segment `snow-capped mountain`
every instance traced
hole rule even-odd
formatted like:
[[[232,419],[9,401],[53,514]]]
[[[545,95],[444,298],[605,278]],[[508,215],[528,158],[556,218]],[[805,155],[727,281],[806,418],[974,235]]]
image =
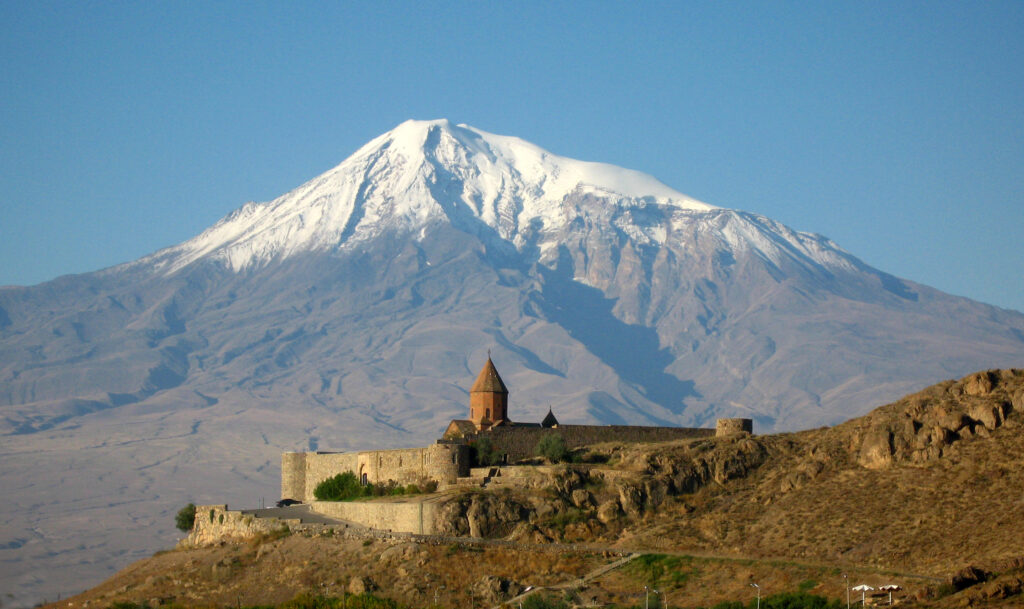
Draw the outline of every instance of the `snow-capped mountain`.
[[[620,232],[638,245],[663,246],[690,225],[713,234],[725,249],[751,250],[777,264],[783,258],[803,259],[812,266],[852,268],[848,255],[820,236],[796,232],[760,216],[742,215],[695,200],[642,173],[610,165],[562,158],[518,138],[494,135],[465,125],[452,125],[448,120],[409,121],[366,144],[342,164],[271,202],[247,204],[195,238],[141,261],[174,272],[204,257],[216,258],[235,270],[257,267],[300,252],[352,251],[392,229],[422,236],[431,224],[447,222],[462,228],[484,227],[520,251],[536,247],[543,262],[551,260],[560,235],[574,222],[589,222],[595,213],[609,231]],[[587,198],[602,201],[603,210],[587,208],[576,203]],[[733,222],[711,220],[719,214],[724,212]]]
[[[622,206],[666,205],[679,210],[708,210],[717,209],[677,192],[645,174],[605,164],[579,161],[554,155],[518,138],[493,135],[465,125],[454,126],[448,120],[408,121],[368,143],[340,165],[268,204],[249,203],[190,241],[161,253],[172,271],[211,254],[236,270],[265,264],[278,257],[309,251],[353,250],[387,230],[420,231],[439,221],[465,226],[478,221],[493,230],[497,236],[522,248],[530,237],[521,230],[539,221],[541,227],[561,227],[567,219],[561,204],[573,193],[613,198]],[[656,239],[665,235],[646,235]]]
[[[14,491],[0,511],[9,524],[0,543],[0,590],[36,591],[48,585],[37,573],[75,563],[80,588],[113,566],[173,543],[172,514],[186,501],[251,505],[276,496],[281,450],[414,446],[436,438],[448,420],[465,415],[469,386],[489,350],[510,391],[510,417],[538,422],[551,406],[562,422],[709,425],[719,416],[750,416],[759,432],[813,427],[844,420],[919,387],[984,368],[1024,366],[1024,315],[960,298],[875,270],[824,237],[794,230],[763,216],[705,205],[639,172],[560,157],[521,140],[442,121],[408,121],[366,144],[340,165],[270,203],[248,203],[193,239],[125,265],[27,287],[0,288],[0,485]]]

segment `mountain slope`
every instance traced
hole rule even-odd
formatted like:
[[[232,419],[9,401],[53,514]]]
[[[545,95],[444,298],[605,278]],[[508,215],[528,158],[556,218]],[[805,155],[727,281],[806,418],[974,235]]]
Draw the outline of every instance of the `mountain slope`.
[[[630,445],[610,443],[587,448],[587,453],[611,458],[605,463],[542,468],[509,479],[544,478],[525,488],[496,484],[436,499],[462,509],[440,510],[439,517],[457,533],[468,534],[470,513],[483,537],[508,536],[517,545],[492,547],[476,542],[468,547],[434,540],[366,540],[305,533],[279,540],[207,541],[208,547],[180,549],[139,562],[71,603],[141,602],[154,597],[200,604],[279,603],[327,584],[336,590],[355,578],[372,579],[386,597],[417,607],[437,592],[444,607],[472,604],[467,591],[484,594],[495,575],[507,579],[511,593],[495,589],[487,604],[499,605],[525,587],[572,581],[609,558],[605,550],[680,554],[667,560],[652,556],[636,562],[661,569],[627,567],[588,583],[578,595],[624,606],[646,585],[660,590],[680,606],[706,606],[747,596],[751,580],[772,594],[813,588],[815,594],[842,599],[846,586],[900,584],[899,602],[922,607],[1024,607],[1024,531],[1017,524],[1024,513],[1018,492],[1024,481],[1024,441],[1019,432],[1024,419],[1024,370],[992,370],[933,386],[833,428],[775,435],[730,437]],[[958,593],[940,586],[959,574]]]
[[[125,265],[27,287],[0,287],[0,484],[18,492],[3,509],[11,530],[0,544],[0,560],[22,591],[46,584],[33,579],[33,555],[50,563],[79,560],[78,546],[98,546],[122,562],[173,537],[169,515],[187,500],[252,504],[277,493],[277,464],[281,450],[413,446],[436,439],[448,420],[464,415],[469,385],[489,349],[510,390],[510,417],[538,422],[551,406],[562,422],[707,425],[719,416],[751,416],[759,431],[808,428],[838,422],[922,385],[975,370],[1024,363],[1024,315],[941,293],[871,268],[824,237],[796,231],[764,217],[700,203],[639,172],[559,157],[520,140],[441,121],[410,121],[373,140],[337,167],[270,203],[247,204],[192,240]],[[136,543],[95,534],[115,521],[147,541]]]

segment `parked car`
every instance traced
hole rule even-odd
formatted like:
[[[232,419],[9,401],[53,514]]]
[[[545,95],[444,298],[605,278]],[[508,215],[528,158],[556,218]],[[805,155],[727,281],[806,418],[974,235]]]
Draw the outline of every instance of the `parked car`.
[[[283,507],[287,507],[292,505],[301,504],[302,502],[294,499],[288,498],[284,498],[276,502],[276,507],[280,508]]]

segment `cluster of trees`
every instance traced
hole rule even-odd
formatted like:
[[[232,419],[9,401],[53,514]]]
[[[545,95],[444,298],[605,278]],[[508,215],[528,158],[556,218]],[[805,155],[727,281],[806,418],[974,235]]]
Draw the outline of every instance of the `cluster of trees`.
[[[362,484],[353,472],[344,472],[320,482],[314,490],[314,497],[321,501],[345,501],[365,497],[408,495],[435,491],[437,487],[437,482],[430,481],[421,486],[416,484],[400,485],[391,480],[383,484]]]

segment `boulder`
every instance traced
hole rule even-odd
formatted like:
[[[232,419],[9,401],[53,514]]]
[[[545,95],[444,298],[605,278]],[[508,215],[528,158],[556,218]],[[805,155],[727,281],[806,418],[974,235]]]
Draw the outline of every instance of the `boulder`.
[[[620,512],[618,500],[613,499],[602,503],[598,506],[597,513],[597,519],[602,523],[607,524],[618,518]]]
[[[976,396],[981,396],[988,395],[993,389],[997,380],[995,374],[991,371],[986,371],[975,374],[965,379],[963,383],[963,390],[967,395]]]
[[[951,577],[950,583],[955,590],[959,591],[969,587],[986,581],[990,577],[989,573],[973,565],[965,567]]]
[[[574,506],[578,508],[583,508],[592,504],[592,497],[590,492],[584,489],[577,489],[571,492],[571,500]]]
[[[355,576],[350,579],[348,587],[348,593],[354,595],[358,595],[372,592],[377,589],[377,587],[370,577],[365,577]]]
[[[864,467],[871,469],[879,469],[887,467],[892,463],[893,457],[892,434],[886,427],[871,429],[865,436],[861,445],[858,462]]]
[[[988,430],[993,430],[999,426],[1002,422],[1002,410],[990,404],[974,404],[970,409],[970,417],[984,425]]]
[[[473,584],[471,588],[472,594],[475,599],[486,601],[487,604],[496,604],[503,600],[507,599],[511,590],[518,592],[518,586],[513,586],[508,580],[492,575],[488,575],[482,577]]]
[[[637,485],[627,483],[622,484],[618,487],[619,495],[619,503],[623,511],[630,517],[638,517],[642,512],[644,501],[644,496],[642,491]]]

